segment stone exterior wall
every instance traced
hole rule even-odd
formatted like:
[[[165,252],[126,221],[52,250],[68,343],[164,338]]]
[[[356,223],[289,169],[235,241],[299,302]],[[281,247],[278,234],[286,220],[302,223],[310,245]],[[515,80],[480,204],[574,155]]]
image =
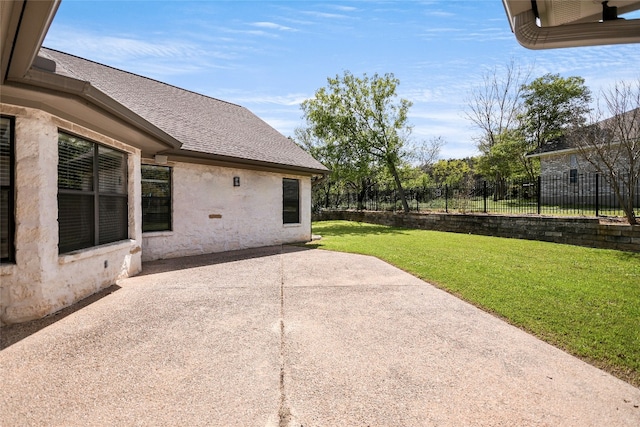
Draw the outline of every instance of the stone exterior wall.
[[[311,182],[309,177],[185,163],[172,163],[172,221],[172,231],[143,233],[143,261],[274,245],[311,240]],[[283,224],[282,213],[282,181],[284,177],[300,179],[300,224]],[[240,186],[233,187],[233,177],[240,177]]]
[[[582,173],[591,173],[596,172],[594,168],[588,161],[581,157],[579,151],[574,153],[562,153],[541,157],[540,161],[541,171],[541,175],[545,176],[550,175],[569,175],[570,169],[577,169],[579,174]],[[575,156],[573,161],[571,156]]]
[[[590,247],[640,252],[640,225],[633,226],[621,224],[601,224],[597,218],[566,218],[527,216],[512,216],[481,214],[457,214],[435,213],[426,214],[412,213],[408,214],[388,212],[366,211],[325,211],[314,217],[314,220],[346,220],[364,222],[399,227],[502,237],[544,241]]]
[[[566,153],[550,154],[540,158],[542,183],[541,190],[541,203],[550,205],[559,204],[569,205],[574,204],[578,205],[587,204],[592,206],[596,204],[596,183],[595,178],[596,168],[580,155],[578,151]],[[607,177],[601,173],[599,178],[598,191],[599,207],[619,207],[614,191],[607,182]],[[572,169],[577,170],[577,177],[572,181],[569,174]]]
[[[15,117],[15,125],[15,263],[0,265],[0,324],[16,323],[42,317],[52,313],[115,283],[118,279],[138,273],[141,269],[141,246],[142,236],[140,222],[141,215],[140,198],[140,152],[135,148],[39,110],[0,104],[2,114]],[[58,130],[69,132],[128,153],[129,186],[128,190],[129,222],[129,240],[87,249],[63,255],[58,254],[57,193]]]

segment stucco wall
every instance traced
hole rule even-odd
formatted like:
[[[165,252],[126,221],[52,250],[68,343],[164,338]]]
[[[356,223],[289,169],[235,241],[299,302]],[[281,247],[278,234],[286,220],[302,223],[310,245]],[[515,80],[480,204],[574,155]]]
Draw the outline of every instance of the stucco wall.
[[[15,323],[43,317],[115,283],[118,279],[138,273],[141,269],[141,244],[140,169],[140,152],[132,147],[41,111],[33,109],[0,104],[0,110],[3,114],[15,117],[15,159],[16,163],[15,180],[15,263],[0,265],[0,324]],[[99,143],[124,151],[128,153],[129,192],[129,240],[87,249],[60,256],[58,252],[57,194],[58,130],[73,133]]]
[[[172,231],[143,233],[143,261],[233,250],[286,243],[310,241],[311,235],[311,215],[310,210],[311,182],[309,177],[186,163],[172,163],[172,215]],[[301,223],[282,225],[282,181],[283,177],[300,179],[300,205]],[[240,178],[240,186],[234,187],[232,179],[236,176]]]

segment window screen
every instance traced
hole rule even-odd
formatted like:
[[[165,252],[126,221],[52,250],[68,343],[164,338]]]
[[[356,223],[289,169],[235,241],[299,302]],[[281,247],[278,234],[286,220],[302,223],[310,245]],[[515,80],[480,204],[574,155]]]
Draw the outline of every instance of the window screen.
[[[299,200],[299,180],[284,178],[283,181],[283,223],[287,224],[292,223],[300,223]]]
[[[14,174],[13,170],[14,164],[14,123],[13,118],[5,117],[0,117],[0,260],[5,261],[14,261]]]
[[[127,155],[119,151],[90,142],[75,136],[59,133],[58,192],[59,253],[63,253],[85,248],[127,239],[128,237]]]
[[[141,165],[142,187],[142,211],[143,217],[142,228],[143,232],[160,231],[167,231],[171,230],[171,167],[149,165]]]

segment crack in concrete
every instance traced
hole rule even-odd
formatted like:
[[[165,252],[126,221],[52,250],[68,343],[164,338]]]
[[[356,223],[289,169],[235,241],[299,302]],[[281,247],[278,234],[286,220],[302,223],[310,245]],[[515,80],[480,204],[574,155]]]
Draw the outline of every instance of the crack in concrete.
[[[284,285],[285,281],[284,274],[284,268],[283,249],[281,246],[280,257],[280,274],[281,278],[280,289],[280,374],[279,378],[280,400],[278,413],[279,421],[279,427],[288,427],[292,420],[292,415],[287,401],[285,387],[285,334],[284,311]]]

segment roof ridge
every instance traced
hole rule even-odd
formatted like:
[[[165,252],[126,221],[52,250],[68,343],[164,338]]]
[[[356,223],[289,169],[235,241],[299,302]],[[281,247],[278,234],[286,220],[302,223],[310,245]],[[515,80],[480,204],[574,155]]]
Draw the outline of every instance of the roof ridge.
[[[217,101],[241,108],[246,109],[244,106],[231,102],[197,92],[164,82],[162,81],[121,69],[89,59],[48,47],[42,46],[45,51],[51,51],[101,66],[105,67],[137,77],[141,78],[186,92],[202,97]]]

